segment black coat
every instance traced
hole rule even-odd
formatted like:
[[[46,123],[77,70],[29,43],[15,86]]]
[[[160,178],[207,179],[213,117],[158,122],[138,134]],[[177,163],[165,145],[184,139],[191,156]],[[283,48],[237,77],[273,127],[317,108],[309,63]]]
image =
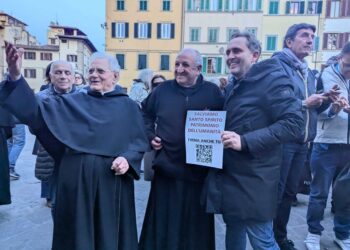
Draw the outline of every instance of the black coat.
[[[137,237],[133,179],[139,179],[139,170],[143,153],[148,149],[148,144],[139,107],[126,95],[116,90],[103,94],[93,92],[64,95],[59,98],[48,98],[42,101],[38,101],[24,79],[22,78],[15,82],[8,82],[0,92],[0,102],[22,122],[30,127],[40,142],[56,161],[59,169],[58,176],[56,206],[54,217],[53,249],[72,249],[81,250],[100,249],[137,250]],[[113,160],[120,155],[126,158],[130,167],[126,174],[116,175],[111,169]]]
[[[292,63],[290,58],[281,52],[273,54],[273,58],[278,59],[290,80],[293,84],[294,88],[294,92],[301,106],[302,101],[311,95],[316,93],[316,79],[314,73],[308,68],[307,87],[307,94],[306,91],[305,84],[301,76],[298,72],[298,70]],[[303,126],[303,130],[299,138],[297,138],[296,142],[301,143],[312,141],[315,138],[316,134],[317,123],[318,109],[314,108],[308,109],[302,109],[303,116],[304,120]]]
[[[11,132],[11,129],[14,125],[14,121],[12,116],[5,110],[0,107],[0,205],[7,204],[11,203],[10,190],[9,167],[8,153],[7,146],[7,140],[10,136]]]
[[[274,217],[277,201],[277,188],[279,180],[282,148],[282,144],[299,137],[302,129],[303,120],[301,112],[301,107],[293,92],[293,86],[277,59],[270,59],[253,65],[244,79],[237,81],[227,97],[224,108],[227,112],[226,125],[226,130],[235,132],[241,135],[245,150],[240,152],[229,149],[224,149],[224,157],[223,170],[212,170],[208,176],[204,190],[204,195],[207,212],[226,214],[243,220],[248,219],[263,221],[269,221]]]

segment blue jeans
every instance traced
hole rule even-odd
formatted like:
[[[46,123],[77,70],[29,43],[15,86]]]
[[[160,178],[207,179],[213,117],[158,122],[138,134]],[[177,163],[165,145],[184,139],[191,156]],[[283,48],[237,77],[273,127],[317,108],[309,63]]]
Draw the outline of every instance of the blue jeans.
[[[226,223],[226,250],[246,250],[246,234],[248,236],[250,243],[254,250],[280,250],[274,238],[272,227],[272,221],[265,222],[261,222],[252,220],[240,220],[227,216],[223,215],[224,222]]]
[[[338,144],[334,144],[314,143],[311,159],[311,169],[313,178],[311,184],[310,191],[309,204],[307,214],[308,229],[310,233],[322,235],[320,234],[324,229],[320,223],[322,221],[326,205],[330,187],[333,179],[350,160],[350,145]],[[342,240],[349,238],[350,226],[350,217],[335,214],[334,219],[334,231],[337,238]]]
[[[299,189],[300,180],[304,172],[305,164],[307,158],[308,148],[308,144],[288,143],[283,145],[283,155],[281,167],[281,172],[280,179],[278,187],[278,205],[276,217],[274,220],[273,227],[276,240],[279,242],[287,238],[287,225],[289,220],[292,203]]]
[[[25,129],[25,125],[23,124],[17,124],[12,130],[12,136],[7,142],[8,145],[9,159],[10,168],[15,167],[16,163],[17,160],[25,144],[25,136],[26,138]]]

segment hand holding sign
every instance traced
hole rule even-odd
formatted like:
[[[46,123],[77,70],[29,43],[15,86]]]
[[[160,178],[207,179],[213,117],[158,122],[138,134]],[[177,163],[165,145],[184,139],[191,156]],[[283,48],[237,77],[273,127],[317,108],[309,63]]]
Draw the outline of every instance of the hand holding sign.
[[[224,146],[224,148],[230,148],[237,151],[241,151],[242,150],[241,141],[240,135],[232,131],[223,131],[221,135],[222,142]]]

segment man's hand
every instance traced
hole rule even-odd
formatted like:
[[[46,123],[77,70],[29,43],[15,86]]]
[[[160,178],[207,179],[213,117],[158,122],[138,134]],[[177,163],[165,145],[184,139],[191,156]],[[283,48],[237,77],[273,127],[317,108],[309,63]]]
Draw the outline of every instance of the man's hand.
[[[160,138],[156,136],[151,142],[151,144],[154,150],[160,150],[162,147],[161,138]]]
[[[7,61],[10,78],[13,82],[14,81],[18,80],[21,76],[22,56],[24,52],[25,51],[21,48],[17,49],[14,45],[10,43],[5,41],[5,45],[6,61]]]
[[[346,102],[346,104],[343,108],[343,110],[345,113],[350,114],[350,106],[348,102]]]
[[[322,95],[324,94],[312,94],[312,95],[308,97],[305,101],[305,104],[307,108],[318,107],[322,105],[323,101],[327,100],[328,98],[329,97]]]
[[[129,165],[126,159],[127,158],[121,157],[117,157],[113,162],[111,167],[112,168],[110,169],[115,171],[115,175],[121,175],[125,174],[128,170],[129,169]]]
[[[345,97],[341,97],[339,98],[334,102],[332,104],[330,108],[330,112],[335,115],[336,114],[338,114],[343,108],[346,113],[345,109],[349,106],[349,105]]]
[[[331,102],[334,102],[338,100],[340,93],[340,89],[339,85],[336,84],[327,92],[322,93],[323,96],[328,97]]]
[[[232,131],[223,131],[221,135],[222,142],[225,148],[230,148],[237,151],[241,151],[242,149],[241,140],[240,135]]]

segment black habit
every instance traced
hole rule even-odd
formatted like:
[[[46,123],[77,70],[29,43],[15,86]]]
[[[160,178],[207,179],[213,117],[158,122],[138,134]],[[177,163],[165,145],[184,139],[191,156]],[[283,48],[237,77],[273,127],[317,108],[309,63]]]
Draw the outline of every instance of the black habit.
[[[200,195],[204,179],[207,173],[207,168],[199,166],[186,164],[185,145],[185,121],[188,110],[222,110],[223,97],[219,88],[214,84],[204,81],[202,76],[199,76],[195,86],[187,88],[183,87],[174,80],[164,82],[151,93],[143,102],[142,106],[148,137],[150,141],[156,136],[160,137],[162,141],[162,149],[157,151],[153,164],[155,175],[151,185],[151,189],[139,243],[139,250],[215,250],[214,215],[206,213],[200,204]],[[157,125],[155,130],[155,122]]]
[[[149,147],[143,127],[142,117],[138,106],[126,95],[117,90],[103,94],[90,91],[86,93],[77,93],[69,95],[63,95],[59,98],[49,98],[39,102],[23,78],[15,82],[7,82],[0,94],[0,103],[11,112],[22,122],[28,125],[44,147],[54,158],[58,164],[58,181],[53,241],[52,250],[98,250],[137,250],[137,236],[133,179],[139,179],[139,173],[140,165],[143,154]],[[111,170],[113,160],[120,156],[126,157],[130,167],[126,174],[116,176],[115,172]]]
[[[11,203],[10,190],[9,166],[8,151],[7,144],[7,140],[11,135],[11,129],[14,125],[14,120],[12,116],[5,110],[0,107],[0,205],[9,204]]]

